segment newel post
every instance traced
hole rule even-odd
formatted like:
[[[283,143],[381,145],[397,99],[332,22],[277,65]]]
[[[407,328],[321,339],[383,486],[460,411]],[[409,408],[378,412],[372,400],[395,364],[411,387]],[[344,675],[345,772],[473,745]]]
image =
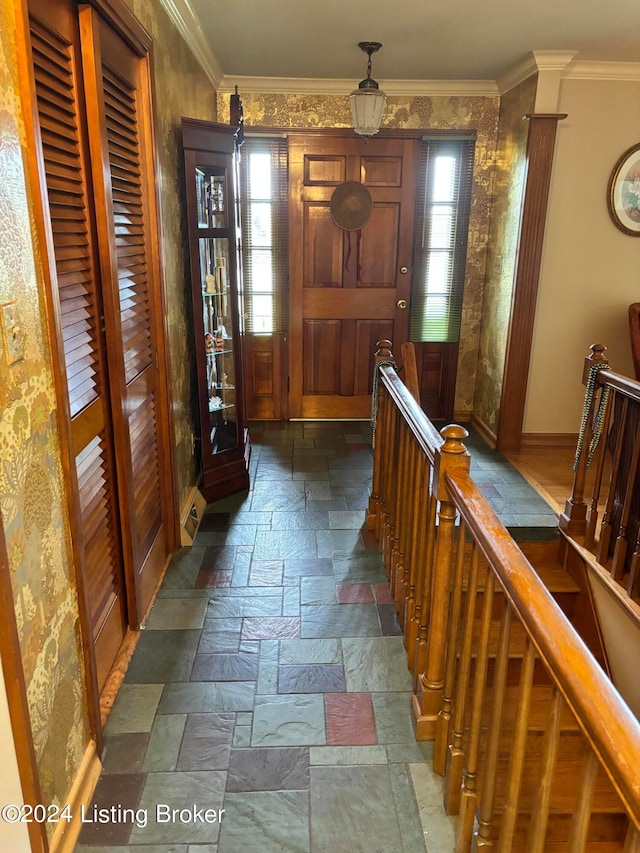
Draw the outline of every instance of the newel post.
[[[584,499],[588,456],[588,449],[593,436],[594,418],[597,402],[595,393],[590,389],[589,380],[591,372],[594,367],[608,367],[608,361],[605,354],[607,349],[603,344],[591,344],[590,353],[584,360],[582,382],[587,387],[579,439],[585,451],[580,454],[575,471],[571,496],[566,500],[564,512],[559,516],[559,528],[571,535],[584,535],[586,527],[587,504]]]
[[[432,484],[432,494],[439,503],[437,537],[433,567],[425,668],[417,681],[417,693],[413,701],[416,735],[419,740],[431,740],[435,737],[437,718],[441,707],[443,691],[451,582],[453,567],[456,509],[447,490],[444,477],[446,472],[454,468],[469,471],[470,456],[463,442],[469,435],[464,427],[455,424],[444,427],[440,432],[445,442],[436,453]]]
[[[380,509],[382,473],[384,454],[384,445],[385,437],[383,428],[377,442],[376,437],[378,422],[383,423],[385,412],[383,389],[379,381],[379,364],[393,363],[393,355],[391,350],[392,342],[384,339],[377,342],[376,347],[373,380],[372,409],[373,446],[374,454],[372,488],[368,506],[366,522],[367,529],[376,530],[376,519]]]

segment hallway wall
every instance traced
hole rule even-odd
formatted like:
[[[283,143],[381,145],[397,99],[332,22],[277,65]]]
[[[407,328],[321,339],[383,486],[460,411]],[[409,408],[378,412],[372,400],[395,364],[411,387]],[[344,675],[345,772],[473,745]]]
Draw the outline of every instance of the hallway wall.
[[[35,234],[26,156],[29,145],[21,97],[16,34],[21,32],[21,3],[0,0],[0,275],[0,305],[15,301],[26,345],[24,359],[9,367],[0,345],[0,486],[2,522],[6,539],[29,710],[43,802],[64,804],[89,741],[87,705],[78,623],[79,618],[60,445],[57,402],[55,397],[40,251]],[[182,179],[180,117],[185,114],[210,120],[215,118],[215,91],[159,4],[132,1],[131,6],[154,39],[159,172],[157,177],[162,193],[163,263],[168,306],[169,345],[171,354],[179,494],[181,502],[197,480],[198,470],[194,457],[194,433],[189,349],[191,328],[185,224],[182,220]],[[9,736],[7,717],[0,718],[0,737]]]
[[[607,186],[611,172],[622,153],[640,140],[640,79],[566,79],[561,84],[559,110],[569,116],[559,123],[555,159],[550,189],[549,210],[541,272],[524,428],[525,433],[578,433],[585,389],[581,385],[582,361],[592,343],[605,343],[613,370],[633,376],[627,316],[628,304],[640,300],[640,238],[627,235],[614,226],[607,209]]]
[[[0,7],[0,261],[0,304],[15,302],[25,343],[25,358],[9,367],[3,350],[0,354],[0,488],[2,516],[34,745],[44,802],[63,804],[88,742],[87,712],[83,695],[84,675],[79,643],[78,613],[58,431],[58,410],[55,398],[40,253],[34,238],[34,225],[25,164],[27,141],[19,90],[15,33],[20,31],[19,18],[12,0],[2,0]]]

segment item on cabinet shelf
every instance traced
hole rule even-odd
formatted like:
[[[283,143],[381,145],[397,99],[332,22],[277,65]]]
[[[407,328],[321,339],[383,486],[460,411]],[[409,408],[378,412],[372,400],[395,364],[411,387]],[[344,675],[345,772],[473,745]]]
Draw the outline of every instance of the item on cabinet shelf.
[[[216,290],[216,282],[215,277],[211,274],[206,274],[205,277],[206,293],[211,294],[215,294]]]
[[[209,410],[214,411],[222,408],[223,402],[221,398],[216,395],[209,398]]]
[[[205,351],[208,355],[214,352],[214,338],[210,333],[206,333],[204,337],[205,341]]]
[[[219,329],[216,333],[214,344],[216,352],[221,352],[224,348],[224,342],[223,337]]]

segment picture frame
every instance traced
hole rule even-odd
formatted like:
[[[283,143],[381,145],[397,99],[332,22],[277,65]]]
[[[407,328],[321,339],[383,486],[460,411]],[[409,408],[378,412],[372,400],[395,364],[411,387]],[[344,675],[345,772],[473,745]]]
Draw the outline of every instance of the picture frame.
[[[627,235],[640,237],[640,142],[631,147],[620,157],[613,170],[609,180],[607,195],[608,209],[615,226]]]

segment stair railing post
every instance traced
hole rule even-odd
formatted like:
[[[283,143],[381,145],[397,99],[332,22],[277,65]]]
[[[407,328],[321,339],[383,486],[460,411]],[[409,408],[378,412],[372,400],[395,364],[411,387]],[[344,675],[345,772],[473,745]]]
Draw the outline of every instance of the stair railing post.
[[[387,340],[377,341],[375,354],[374,383],[372,405],[373,446],[374,452],[373,477],[371,494],[369,499],[367,517],[367,528],[373,531],[376,527],[376,519],[380,511],[383,452],[384,432],[382,432],[382,439],[376,442],[375,435],[377,428],[376,422],[380,415],[385,413],[383,401],[385,398],[384,389],[377,379],[380,364],[393,361],[393,356],[391,350],[391,342]]]
[[[585,452],[581,452],[575,471],[571,496],[566,500],[564,512],[559,517],[559,528],[572,536],[585,534],[586,528],[587,505],[584,499],[588,456],[588,448],[593,435],[593,422],[596,405],[596,394],[589,399],[585,395],[585,410],[583,414],[584,430],[582,441]],[[606,348],[603,344],[591,344],[590,353],[584,360],[583,375],[582,380],[586,387],[591,369],[595,365],[607,365]]]
[[[416,716],[416,732],[418,739],[434,739],[438,714],[441,708],[444,681],[448,615],[453,564],[456,509],[450,498],[445,482],[445,472],[454,468],[469,471],[470,456],[463,442],[468,436],[467,429],[458,425],[449,425],[440,430],[445,442],[436,453],[432,484],[432,494],[439,502],[437,537],[431,582],[430,610],[426,650],[426,667],[418,678],[418,695],[414,701],[414,712]]]

